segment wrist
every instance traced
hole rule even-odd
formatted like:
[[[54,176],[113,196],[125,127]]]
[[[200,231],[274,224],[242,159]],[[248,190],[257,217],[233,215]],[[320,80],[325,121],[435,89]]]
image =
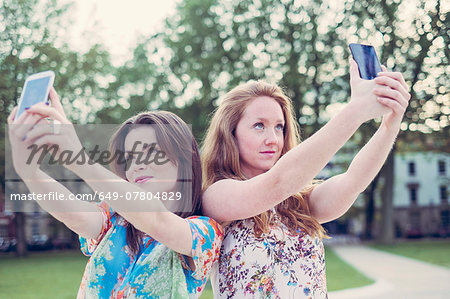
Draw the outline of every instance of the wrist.
[[[396,136],[399,133],[400,129],[401,122],[389,122],[384,119],[383,118],[382,124],[381,122],[380,129],[386,130],[388,134],[389,133]]]
[[[45,172],[44,172],[38,168],[38,169],[32,172],[30,171],[18,173],[18,174],[25,184],[33,182],[38,182],[44,180],[48,177]]]
[[[366,117],[362,112],[366,110],[362,107],[362,103],[358,101],[350,101],[344,108],[341,112],[349,121],[353,120],[358,126],[358,127],[365,122],[371,119],[370,117]]]

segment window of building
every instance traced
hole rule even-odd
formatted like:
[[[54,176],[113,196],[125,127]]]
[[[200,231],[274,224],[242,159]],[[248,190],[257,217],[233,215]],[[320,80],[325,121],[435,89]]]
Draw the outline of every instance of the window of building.
[[[446,210],[442,210],[444,211],[441,211],[441,221],[442,227],[447,229],[450,228],[450,211]]]
[[[438,163],[438,169],[439,175],[446,175],[446,164],[444,160],[439,160]]]
[[[8,236],[8,226],[6,225],[0,225],[0,238],[7,238]]]
[[[33,236],[38,235],[39,235],[40,231],[39,223],[38,223],[37,219],[34,219],[32,223],[32,234]]]
[[[444,184],[443,186],[440,186],[440,196],[441,202],[446,203],[447,203],[448,198],[447,195],[447,188]]]
[[[415,162],[409,162],[408,165],[408,172],[410,176],[415,176],[416,172],[416,167]]]
[[[410,202],[413,204],[417,204],[417,185],[411,185],[409,186],[409,190]]]

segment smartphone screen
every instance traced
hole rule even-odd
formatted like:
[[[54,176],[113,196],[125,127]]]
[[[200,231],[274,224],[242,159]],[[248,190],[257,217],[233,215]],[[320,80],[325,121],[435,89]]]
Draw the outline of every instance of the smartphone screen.
[[[22,92],[21,101],[17,113],[15,117],[16,119],[24,112],[26,107],[30,107],[35,104],[47,101],[48,97],[49,86],[53,77],[49,76],[39,78],[35,79],[26,81],[26,83]]]
[[[371,80],[377,77],[378,72],[382,72],[381,66],[377,57],[375,50],[373,46],[360,44],[350,44],[349,46],[354,60],[355,60],[358,65],[359,72],[362,79]]]

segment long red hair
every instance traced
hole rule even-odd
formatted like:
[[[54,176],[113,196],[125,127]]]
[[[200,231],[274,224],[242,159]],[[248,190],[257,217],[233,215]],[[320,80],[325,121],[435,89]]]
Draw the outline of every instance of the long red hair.
[[[202,144],[201,153],[203,173],[203,191],[214,183],[223,179],[247,180],[240,167],[239,152],[235,136],[235,129],[246,107],[250,101],[256,98],[265,96],[270,97],[277,101],[282,109],[285,121],[284,134],[284,145],[281,156],[298,144],[300,140],[299,126],[295,120],[292,102],[279,86],[260,81],[251,81],[236,87],[222,97],[219,101],[219,105],[212,118],[209,128]],[[318,221],[310,215],[310,210],[306,200],[314,187],[313,182],[300,192],[289,197],[275,207],[278,217],[289,229],[293,233],[301,229],[312,235],[325,236],[325,231]],[[267,211],[251,218],[255,221],[255,233],[259,235],[269,231],[269,226],[273,223],[275,215]]]

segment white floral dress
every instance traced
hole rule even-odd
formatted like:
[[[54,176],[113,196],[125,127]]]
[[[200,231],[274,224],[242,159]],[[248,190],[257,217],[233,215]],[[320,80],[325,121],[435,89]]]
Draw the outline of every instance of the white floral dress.
[[[287,228],[279,221],[271,229],[269,233],[256,237],[254,233],[254,222],[250,219],[234,221],[224,228],[224,237],[221,247],[219,263],[214,265],[211,278],[215,298],[279,298],[283,299],[312,298],[327,298],[324,251],[323,243],[319,237],[312,237],[301,231],[294,235],[290,234]]]

